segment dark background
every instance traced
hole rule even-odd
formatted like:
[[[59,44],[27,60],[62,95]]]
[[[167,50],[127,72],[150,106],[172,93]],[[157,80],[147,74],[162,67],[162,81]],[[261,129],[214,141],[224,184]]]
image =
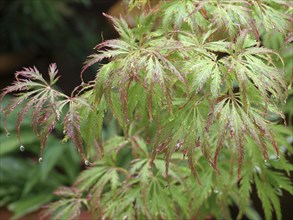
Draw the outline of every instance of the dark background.
[[[12,82],[15,71],[20,70],[24,67],[36,66],[41,73],[46,73],[49,63],[57,63],[61,77],[57,85],[68,95],[75,87],[81,83],[80,78],[80,72],[83,64],[87,57],[94,52],[93,47],[104,39],[113,38],[116,34],[108,20],[101,14],[107,12],[118,0],[61,0],[44,0],[53,7],[49,9],[45,6],[42,7],[35,4],[41,0],[0,0],[0,28],[1,32],[0,37],[0,86],[2,88]],[[95,75],[94,69],[85,72],[85,80],[93,79]]]

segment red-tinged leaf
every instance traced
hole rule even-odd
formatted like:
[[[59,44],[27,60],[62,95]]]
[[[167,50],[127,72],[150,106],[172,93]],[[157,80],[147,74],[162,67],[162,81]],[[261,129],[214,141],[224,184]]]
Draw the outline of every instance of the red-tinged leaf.
[[[154,145],[154,149],[152,151],[150,163],[151,167],[152,165],[153,167],[154,161],[156,158],[158,153],[164,151],[162,150],[167,148],[167,144],[166,143],[162,143],[160,144],[157,142],[155,142]]]
[[[113,39],[115,40],[108,40],[101,43],[96,46],[95,49],[99,50],[101,49],[105,49],[105,47],[111,48],[112,49],[116,49],[125,50],[127,52],[131,49],[131,45],[130,45],[125,41],[117,39]]]
[[[248,105],[247,90],[247,86],[245,81],[242,81],[239,86],[241,91],[243,106],[245,112],[247,113],[248,109]]]
[[[45,148],[47,140],[50,134],[53,130],[55,127],[56,120],[56,116],[50,112],[47,112],[43,115],[45,115],[45,119],[44,117],[43,121],[39,137],[41,144],[40,153],[40,157],[42,157],[43,151],[44,147]]]
[[[133,35],[132,31],[128,26],[127,22],[123,19],[122,18],[118,19],[109,15],[105,13],[103,13],[104,16],[108,18],[113,22],[114,26],[114,27],[118,33],[119,33],[121,37],[127,40],[133,39]]]
[[[15,97],[13,101],[8,104],[3,110],[4,114],[3,125],[4,123],[4,128],[7,134],[8,133],[9,133],[7,129],[7,118],[10,113],[18,106],[24,101],[23,98],[24,97]]]
[[[78,113],[77,113],[75,109],[70,109],[66,115],[64,119],[65,132],[68,137],[69,138],[70,138],[76,147],[79,153],[82,157],[85,161],[86,160],[86,156],[83,147],[83,143],[82,138],[80,132],[80,117]]]
[[[2,101],[5,96],[10,93],[18,91],[24,90],[26,89],[26,85],[25,84],[23,85],[18,85],[15,83],[14,82],[12,86],[8,86],[4,88],[2,94],[1,92],[0,101]]]
[[[99,159],[103,158],[104,154],[104,151],[102,139],[99,137],[98,138],[94,138],[94,146],[96,150],[97,159]]]
[[[82,79],[82,77],[83,73],[91,66],[97,63],[106,58],[108,58],[112,57],[105,54],[101,53],[103,54],[94,54],[88,57],[87,61],[85,62],[81,72],[80,74]]]
[[[53,219],[78,219],[79,216],[81,211],[82,205],[86,205],[85,200],[81,198],[81,194],[76,191],[75,194],[72,191],[72,195],[63,197],[63,198],[58,201],[51,203],[47,209],[42,213],[41,219],[46,218],[49,216]],[[70,191],[70,189],[67,190],[62,188],[60,192],[63,190]]]
[[[107,83],[105,87],[105,94],[104,94],[107,105],[111,112],[116,118],[119,124],[122,128],[125,136],[127,137],[128,135],[128,130],[129,128],[128,124],[127,124],[123,113],[122,104],[119,100],[118,96],[117,94],[112,92],[112,81],[107,81]]]
[[[148,118],[149,122],[152,122],[153,120],[153,102],[154,88],[154,84],[155,83],[151,82],[148,89],[149,90],[147,94],[147,104],[148,114]]]
[[[120,95],[120,99],[122,104],[122,108],[124,115],[126,123],[127,124],[129,123],[128,110],[128,104],[127,106],[128,100],[128,93],[131,82],[132,81],[127,82],[129,83],[125,82],[120,83],[122,84],[120,88],[119,89]]]
[[[15,77],[17,81],[21,81],[21,78],[29,79],[35,81],[40,81],[40,83],[47,85],[48,85],[46,81],[42,76],[38,70],[37,71],[36,67],[32,67],[34,68],[23,68],[23,70],[21,71],[19,71],[15,73]]]
[[[166,145],[161,145],[160,148],[158,148],[155,150],[159,152],[165,150],[166,150],[165,155],[165,178],[166,178],[168,182],[169,180],[168,181],[169,171],[169,166],[172,155],[175,151],[176,147],[176,145],[174,146],[171,141]],[[161,147],[166,147],[164,148]],[[153,163],[152,161],[151,164]],[[156,151],[155,153],[157,153]],[[169,182],[168,183],[169,185]]]
[[[96,77],[95,85],[94,90],[94,105],[97,106],[98,106],[103,96],[105,86],[108,78],[110,78],[112,70],[115,69],[116,65],[116,62],[114,61],[111,62],[102,66],[99,71]]]
[[[242,179],[241,178],[241,171],[244,158],[244,153],[243,138],[243,134],[237,134],[237,138],[236,136],[235,139],[238,155],[238,180]]]
[[[275,140],[276,139],[271,139],[272,143],[273,146],[276,152],[276,153],[277,158],[281,157],[279,155],[279,149]]]
[[[190,146],[189,148],[188,146],[188,154],[187,152],[188,160],[188,164],[191,171],[193,175],[197,181],[200,186],[202,186],[202,185],[199,179],[196,167],[195,154],[195,148],[194,146]]]
[[[259,146],[264,158],[264,160],[268,160],[269,156],[268,158],[268,152],[267,147],[265,143],[265,139],[260,135],[259,134],[260,144]]]
[[[213,124],[215,115],[215,103],[217,102],[213,101],[210,107],[210,111],[209,112],[208,117],[205,128],[205,130],[208,134],[211,125]]]
[[[45,104],[47,101],[47,99],[45,98],[43,98],[39,100],[38,101],[34,106],[32,114],[31,113],[32,119],[32,123],[31,123],[33,127],[34,132],[38,135],[39,135],[39,131],[38,130],[40,123],[41,125],[42,111],[43,107],[44,109]]]
[[[21,143],[20,138],[20,127],[22,122],[24,118],[28,112],[32,107],[35,103],[38,97],[38,95],[37,95],[31,99],[23,106],[21,110],[18,114],[17,123],[16,128],[17,126],[17,133],[19,141],[19,143]]]
[[[81,130],[81,134],[85,145],[88,146],[88,149],[94,149],[90,146],[94,146],[96,150],[95,154],[99,159],[103,157],[103,135],[102,137],[103,129],[103,125],[105,112],[107,108],[106,105],[104,98],[103,98],[99,104],[94,109],[90,108],[89,110],[87,106],[82,107],[85,111],[82,115],[80,128]]]
[[[182,73],[179,71],[177,69],[169,60],[159,53],[155,53],[157,57],[156,61],[158,62],[157,59],[161,60],[162,64],[164,64],[164,67],[177,76],[178,79],[183,82],[186,83],[186,80]]]
[[[223,147],[223,145],[224,143],[227,130],[227,126],[222,126],[220,127],[219,128],[218,137],[217,141],[217,145],[216,150],[214,156],[213,162],[216,167],[217,167],[217,159],[220,152]]]
[[[73,207],[68,218],[69,219],[77,219],[81,212],[82,204],[80,200],[75,200],[72,204]]]
[[[56,84],[54,83],[60,78],[55,76],[58,74],[58,71],[56,63],[52,63],[54,64],[50,64],[48,72],[50,79],[50,85]]]
[[[244,46],[245,38],[246,40],[247,36],[248,31],[249,30],[245,29],[241,31],[239,37],[238,35],[237,40],[235,46],[235,50],[237,51],[241,50]]]
[[[201,149],[204,156],[207,160],[208,162],[214,169],[219,175],[220,173],[220,171],[219,170],[214,163],[211,157],[210,148],[207,136],[207,135],[206,133],[204,139],[202,143],[200,142],[199,141]]]
[[[48,69],[48,73],[50,80],[50,84],[47,83],[40,73],[36,68],[25,68],[21,71],[16,72],[15,76],[16,80],[14,82],[12,86],[6,87],[1,95],[1,99],[2,98],[9,93],[13,93],[16,92],[17,97],[13,98],[13,101],[3,110],[5,114],[4,120],[4,124],[6,131],[6,117],[18,106],[22,103],[25,103],[23,107],[19,111],[16,125],[18,138],[20,143],[20,130],[21,124],[28,112],[32,111],[31,115],[32,119],[32,124],[34,132],[36,133],[40,140],[41,144],[40,154],[42,155],[43,150],[45,146],[49,135],[54,128],[56,122],[59,118],[61,109],[63,107],[59,108],[55,105],[58,104],[59,100],[67,98],[67,96],[53,89],[50,85],[52,85],[59,79],[56,76],[58,72],[56,64],[51,64]]]
[[[81,193],[77,188],[73,187],[66,187],[62,186],[58,188],[53,192],[53,193],[58,196],[69,197],[80,197],[81,195]]]

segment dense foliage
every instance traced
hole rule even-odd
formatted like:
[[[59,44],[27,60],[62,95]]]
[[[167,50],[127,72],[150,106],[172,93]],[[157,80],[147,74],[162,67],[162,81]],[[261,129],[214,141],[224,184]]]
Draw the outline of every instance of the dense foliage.
[[[284,189],[292,194],[292,186],[284,171],[289,175],[292,167],[285,158],[286,153],[292,153],[292,148],[286,139],[291,133],[284,125],[285,117],[281,109],[285,104],[290,83],[286,82],[285,69],[291,71],[292,65],[288,68],[283,59],[282,49],[288,47],[292,39],[290,24],[292,5],[287,1],[263,0],[239,1],[215,0],[198,1],[192,0],[162,1],[151,8],[149,2],[130,0],[130,8],[139,7],[145,9],[137,19],[137,25],[130,29],[125,20],[106,15],[114,25],[121,38],[106,41],[96,46],[97,53],[90,56],[81,72],[81,78],[87,68],[104,60],[109,61],[99,67],[95,81],[83,83],[68,96],[56,90],[53,85],[58,81],[56,64],[50,64],[48,83],[36,68],[26,68],[16,73],[16,82],[4,89],[2,96],[16,92],[17,96],[4,109],[5,115],[9,115],[19,104],[25,102],[17,121],[17,129],[20,138],[20,125],[25,115],[30,112],[34,129],[41,142],[40,160],[49,135],[59,121],[64,127],[65,140],[71,139],[88,168],[79,177],[73,186],[60,188],[55,194],[64,197],[51,205],[46,212],[56,219],[74,219],[83,207],[87,208],[97,217],[106,217],[124,219],[182,219],[201,218],[210,215],[220,218],[231,219],[229,207],[235,204],[239,209],[238,220],[244,215],[252,219],[260,218],[251,205],[250,194],[254,183],[263,206],[266,219],[271,219],[273,209],[277,218],[282,219],[279,197]],[[103,128],[106,124],[117,130],[110,138],[103,135]],[[267,35],[280,37],[280,44],[276,49],[267,39]]]
[[[39,209],[45,204],[51,201],[56,200],[57,196],[52,194],[57,188],[64,185],[70,185],[74,183],[80,170],[80,164],[79,166],[80,157],[73,147],[71,142],[64,143],[60,143],[59,133],[63,131],[55,127],[54,134],[49,137],[47,143],[49,147],[44,150],[44,163],[38,164],[39,142],[37,136],[33,134],[29,117],[25,117],[22,122],[21,131],[21,146],[19,143],[15,126],[15,122],[18,116],[17,112],[19,112],[24,105],[21,105],[12,112],[7,120],[6,125],[11,134],[7,136],[2,123],[0,125],[0,189],[0,197],[1,217],[5,218],[3,212],[5,206],[10,211],[14,213],[11,219],[15,219]],[[12,96],[7,96],[0,105],[6,106]],[[0,119],[4,116],[0,111]]]

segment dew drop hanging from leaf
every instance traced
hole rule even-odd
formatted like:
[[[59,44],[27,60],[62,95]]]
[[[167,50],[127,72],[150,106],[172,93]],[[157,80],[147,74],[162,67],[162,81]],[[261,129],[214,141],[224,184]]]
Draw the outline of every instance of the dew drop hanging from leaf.
[[[26,148],[22,145],[20,145],[19,149],[22,153],[25,149]]]
[[[87,160],[84,161],[84,162],[86,166],[89,166],[91,163]]]

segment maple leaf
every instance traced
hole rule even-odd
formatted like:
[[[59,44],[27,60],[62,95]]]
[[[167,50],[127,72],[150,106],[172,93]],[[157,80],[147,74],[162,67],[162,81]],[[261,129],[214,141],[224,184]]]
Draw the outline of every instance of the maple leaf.
[[[20,131],[21,124],[25,116],[30,112],[32,119],[32,125],[41,143],[40,155],[42,155],[43,148],[45,147],[48,136],[51,133],[55,126],[56,121],[59,120],[62,109],[60,105],[67,96],[59,92],[53,88],[59,77],[57,76],[58,70],[56,64],[50,64],[48,72],[49,78],[49,82],[47,82],[36,68],[25,68],[21,71],[16,72],[15,77],[16,79],[11,86],[4,88],[0,98],[1,101],[7,94],[11,93],[16,94],[16,97],[12,98],[8,104],[3,110],[4,114],[4,125],[7,133],[6,124],[6,118],[15,108],[25,102],[18,114],[17,125],[17,132],[20,144],[21,144]]]

